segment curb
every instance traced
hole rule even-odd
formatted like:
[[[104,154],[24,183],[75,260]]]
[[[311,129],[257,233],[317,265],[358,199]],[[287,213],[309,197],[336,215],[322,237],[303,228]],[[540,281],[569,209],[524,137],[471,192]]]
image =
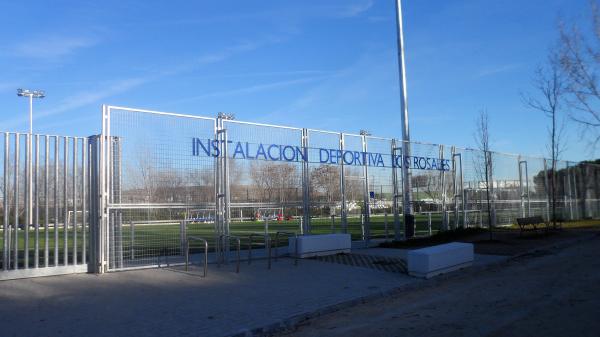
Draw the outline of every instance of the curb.
[[[330,305],[311,311],[298,314],[275,322],[264,326],[246,329],[240,331],[228,336],[233,337],[268,336],[280,332],[292,331],[300,324],[309,320],[360,304],[371,302],[380,299],[392,296],[406,291],[423,289],[429,287],[434,286],[453,277],[462,277],[491,269],[503,265],[508,264],[519,259],[530,256],[534,257],[537,253],[552,250],[559,250],[570,247],[582,242],[592,240],[600,237],[600,231],[586,236],[572,239],[561,242],[554,243],[532,249],[525,252],[510,256],[505,259],[478,266],[472,266],[467,269],[468,273],[455,273],[443,274],[437,277],[427,280],[418,280],[398,287],[349,300]]]

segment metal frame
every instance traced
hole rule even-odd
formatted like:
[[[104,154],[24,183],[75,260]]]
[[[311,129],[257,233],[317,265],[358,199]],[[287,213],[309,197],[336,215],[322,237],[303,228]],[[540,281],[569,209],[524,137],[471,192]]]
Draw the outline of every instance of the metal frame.
[[[220,235],[218,240],[222,242],[222,247],[226,245],[229,241],[233,240],[236,241],[237,245],[236,273],[239,273],[240,269],[240,260],[241,242],[241,238],[237,236],[225,235]],[[220,255],[221,256],[217,256],[217,263],[220,268],[220,264],[228,264],[229,260],[229,249],[223,253],[222,251]]]
[[[285,235],[289,235],[294,237],[295,252],[294,257],[294,265],[298,265],[299,254],[298,253],[298,237],[297,233],[284,231],[278,231],[277,233],[276,231],[275,241],[276,245],[275,246],[275,259],[273,260],[277,261],[279,256],[278,252],[279,248],[279,236],[285,234]]]
[[[207,276],[208,260],[208,242],[206,239],[199,237],[192,236],[187,238],[186,242],[185,257],[185,270],[188,271],[189,269],[189,255],[190,241],[199,241],[204,243],[205,252],[204,255],[203,278]]]

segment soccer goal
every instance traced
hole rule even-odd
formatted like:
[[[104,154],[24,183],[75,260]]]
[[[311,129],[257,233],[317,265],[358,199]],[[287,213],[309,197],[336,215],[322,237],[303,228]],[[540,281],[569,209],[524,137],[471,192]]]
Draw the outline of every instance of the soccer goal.
[[[256,220],[282,221],[284,219],[283,210],[282,206],[278,208],[261,208],[257,209],[257,211],[255,215]]]
[[[187,220],[192,222],[209,223],[214,223],[215,219],[215,210],[213,209],[193,209],[188,212],[188,215]]]

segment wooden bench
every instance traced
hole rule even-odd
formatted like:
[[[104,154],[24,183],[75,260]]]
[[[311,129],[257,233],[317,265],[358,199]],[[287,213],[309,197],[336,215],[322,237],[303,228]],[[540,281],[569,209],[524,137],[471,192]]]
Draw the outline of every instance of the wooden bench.
[[[516,219],[519,227],[520,227],[520,234],[521,236],[524,231],[530,230],[535,231],[539,230],[537,229],[543,227],[544,231],[548,231],[548,223],[544,221],[542,217],[540,216],[532,216],[534,217],[530,217],[518,218]],[[527,227],[532,227],[530,228]]]

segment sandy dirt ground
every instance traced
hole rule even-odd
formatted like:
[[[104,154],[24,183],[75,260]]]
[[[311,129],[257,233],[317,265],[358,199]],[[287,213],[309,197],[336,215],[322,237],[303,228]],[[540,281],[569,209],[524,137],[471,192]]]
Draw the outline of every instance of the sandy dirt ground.
[[[568,247],[547,249],[516,258],[508,262],[481,270],[473,269],[444,276],[428,281],[426,285],[416,290],[399,291],[394,296],[362,304],[303,322],[295,331],[283,333],[284,336],[546,336],[600,336],[600,234],[590,234],[588,239]]]

